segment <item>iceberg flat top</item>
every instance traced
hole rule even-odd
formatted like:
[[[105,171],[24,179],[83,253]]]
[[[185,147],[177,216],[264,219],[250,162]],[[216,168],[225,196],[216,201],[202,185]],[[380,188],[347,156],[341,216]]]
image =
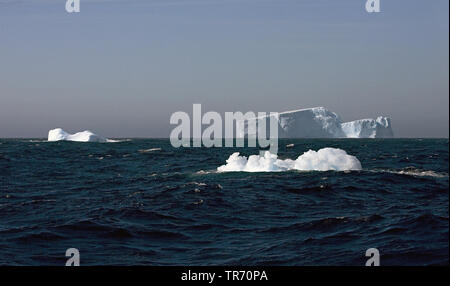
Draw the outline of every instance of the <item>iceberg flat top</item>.
[[[324,107],[313,107],[309,108],[306,108],[293,110],[287,111],[279,112],[279,114],[286,114],[299,112],[308,111],[326,110],[329,110]]]

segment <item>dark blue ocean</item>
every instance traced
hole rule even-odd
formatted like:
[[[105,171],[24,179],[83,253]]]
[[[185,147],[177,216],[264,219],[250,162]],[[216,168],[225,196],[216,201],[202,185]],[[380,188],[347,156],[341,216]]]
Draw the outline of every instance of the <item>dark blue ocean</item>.
[[[216,169],[235,151],[248,156],[259,153],[256,148],[173,148],[167,139],[133,139],[117,143],[46,142],[38,139],[1,139],[0,144],[0,265],[65,265],[65,249],[76,248],[80,251],[81,265],[365,265],[365,249],[378,248],[382,265],[449,265],[449,139],[326,139],[320,140],[298,139],[280,140],[279,157],[295,159],[305,151],[329,147],[339,148],[358,158],[362,165],[363,171],[300,171],[253,173],[217,173]],[[293,148],[285,148],[290,143],[296,144]]]

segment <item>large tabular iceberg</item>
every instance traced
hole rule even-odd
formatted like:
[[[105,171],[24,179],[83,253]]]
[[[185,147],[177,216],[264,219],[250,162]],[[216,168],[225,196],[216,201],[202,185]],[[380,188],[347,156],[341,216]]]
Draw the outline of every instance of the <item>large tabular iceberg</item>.
[[[365,119],[348,122],[342,122],[339,116],[335,113],[323,107],[317,107],[313,108],[303,109],[278,113],[276,120],[278,121],[278,137],[281,138],[389,138],[393,137],[393,132],[391,126],[390,118],[380,116],[376,119]],[[244,128],[244,136],[257,136],[257,129],[254,128],[255,124],[248,124],[255,118],[248,121],[240,122]],[[262,118],[267,120],[266,125],[269,127],[268,116]],[[270,131],[267,126],[266,135]]]
[[[114,140],[107,139],[95,134],[90,131],[86,130],[87,131],[80,132],[73,134],[68,133],[62,129],[61,128],[57,128],[49,131],[48,136],[48,141],[66,141],[89,142],[99,142],[103,143],[108,142],[113,142]]]
[[[324,148],[317,151],[310,150],[299,156],[296,160],[288,159],[282,160],[276,155],[266,151],[263,156],[257,155],[252,155],[248,157],[240,156],[238,152],[234,153],[226,160],[226,164],[217,168],[218,172],[271,172],[295,170],[306,171],[324,171],[333,170],[337,171],[356,170],[361,170],[361,163],[356,157],[347,154],[344,150],[335,148]]]

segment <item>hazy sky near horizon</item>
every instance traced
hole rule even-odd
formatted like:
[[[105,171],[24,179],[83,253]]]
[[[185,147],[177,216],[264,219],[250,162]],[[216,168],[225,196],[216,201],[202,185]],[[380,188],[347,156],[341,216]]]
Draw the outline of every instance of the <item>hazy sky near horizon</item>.
[[[69,14],[65,11],[65,0],[0,0],[0,137],[46,137],[49,129],[60,127],[69,132],[89,130],[107,137],[167,137],[173,127],[169,123],[170,115],[176,111],[192,112],[192,103],[200,103],[205,111],[281,111],[319,106],[324,106],[337,113],[346,121],[383,115],[391,117],[395,137],[449,137],[449,0],[381,0],[381,13],[368,14],[365,10],[365,0],[147,0],[81,0],[81,12]]]

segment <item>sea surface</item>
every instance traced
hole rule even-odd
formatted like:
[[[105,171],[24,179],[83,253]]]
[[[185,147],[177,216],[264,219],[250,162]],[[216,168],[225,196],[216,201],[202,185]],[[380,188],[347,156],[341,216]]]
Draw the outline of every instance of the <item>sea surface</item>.
[[[240,172],[218,173],[218,169],[234,151],[247,156],[259,153],[257,148],[173,148],[166,139],[132,139],[114,143],[47,142],[40,139],[0,139],[0,265],[64,265],[66,248],[79,249],[81,265],[365,265],[367,248],[378,248],[382,265],[449,265],[449,139],[280,139],[279,157],[295,159],[306,151],[330,147],[339,148],[358,158],[362,166],[362,171],[297,171],[252,173]],[[294,148],[286,148],[286,144],[294,144]]]

